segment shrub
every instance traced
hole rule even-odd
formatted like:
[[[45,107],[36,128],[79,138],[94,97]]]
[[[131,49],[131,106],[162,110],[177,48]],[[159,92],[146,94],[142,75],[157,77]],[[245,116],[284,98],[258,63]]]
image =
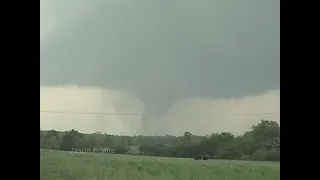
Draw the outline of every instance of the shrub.
[[[201,157],[199,156],[195,156],[194,159],[197,160],[201,159]]]
[[[202,159],[204,160],[208,160],[208,156],[206,155],[204,155]]]

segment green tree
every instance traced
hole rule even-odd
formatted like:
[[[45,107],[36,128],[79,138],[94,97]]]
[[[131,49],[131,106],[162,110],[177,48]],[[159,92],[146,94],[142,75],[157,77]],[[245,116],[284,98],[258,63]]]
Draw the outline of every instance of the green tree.
[[[79,140],[83,139],[84,135],[73,129],[72,130],[66,131],[64,136],[63,137],[61,144],[61,149],[64,150],[69,150],[69,151],[73,149],[73,148],[77,148],[81,147],[80,143],[81,141]]]
[[[136,136],[132,137],[126,136],[118,136],[106,134],[99,132],[85,135],[73,129],[64,133],[53,130],[47,131],[40,131],[40,148],[56,149],[60,147],[61,150],[72,150],[72,148],[82,148],[87,149],[97,147],[106,147],[115,149],[115,153],[123,154],[128,153],[131,149],[129,145],[134,146],[144,155],[149,155],[175,157],[198,157],[210,156],[215,158],[228,159],[264,160],[275,161],[280,161],[280,127],[278,123],[268,120],[261,120],[258,124],[254,125],[251,130],[246,132],[241,136],[235,137],[231,132],[213,133],[207,136],[195,136],[190,132],[186,132],[181,136]],[[163,145],[167,143],[167,147]],[[62,138],[59,137],[63,134]]]
[[[59,149],[60,144],[59,142],[60,138],[58,132],[54,130],[50,130],[44,135],[42,135],[42,139],[41,144],[42,142],[42,148],[49,149]]]

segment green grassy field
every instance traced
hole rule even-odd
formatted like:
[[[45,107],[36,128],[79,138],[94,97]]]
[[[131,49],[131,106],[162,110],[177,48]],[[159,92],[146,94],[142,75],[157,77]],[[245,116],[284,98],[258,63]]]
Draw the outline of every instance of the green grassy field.
[[[52,151],[46,154],[40,153],[40,180],[280,180],[280,163],[268,162],[233,161],[223,160],[209,160],[205,161],[201,160],[171,158],[155,157],[105,154],[74,154],[66,152]]]

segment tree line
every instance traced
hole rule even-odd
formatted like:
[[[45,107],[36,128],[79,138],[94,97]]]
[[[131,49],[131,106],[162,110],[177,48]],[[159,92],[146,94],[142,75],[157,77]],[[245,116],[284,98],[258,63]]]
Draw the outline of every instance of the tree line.
[[[120,136],[105,134],[98,132],[90,134],[84,134],[73,129],[65,132],[61,132],[53,130],[45,131],[40,130],[40,148],[45,149],[50,149],[66,151],[70,151],[73,149],[85,149],[104,148],[106,147],[115,149],[114,153],[121,154],[147,155],[152,156],[176,157],[195,158],[193,157],[205,156],[210,158],[221,159],[257,160],[280,161],[280,126],[277,122],[268,120],[261,120],[258,124],[251,127],[251,130],[246,132],[240,136],[236,136],[229,132],[215,133],[205,136],[196,136],[189,132],[185,132],[182,136],[173,136],[169,135],[165,136]]]

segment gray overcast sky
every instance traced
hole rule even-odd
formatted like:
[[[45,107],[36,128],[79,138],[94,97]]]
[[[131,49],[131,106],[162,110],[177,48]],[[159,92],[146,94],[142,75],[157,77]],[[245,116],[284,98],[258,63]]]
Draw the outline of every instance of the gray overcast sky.
[[[41,87],[65,86],[72,83],[81,87],[92,87],[115,90],[132,94],[138,98],[145,106],[143,122],[149,121],[151,115],[161,115],[167,113],[174,103],[184,98],[207,98],[211,99],[228,98],[236,98],[257,95],[280,89],[280,0],[274,0],[177,0],[94,0],[90,1],[82,0],[41,0],[40,43],[41,78],[40,83]]]

